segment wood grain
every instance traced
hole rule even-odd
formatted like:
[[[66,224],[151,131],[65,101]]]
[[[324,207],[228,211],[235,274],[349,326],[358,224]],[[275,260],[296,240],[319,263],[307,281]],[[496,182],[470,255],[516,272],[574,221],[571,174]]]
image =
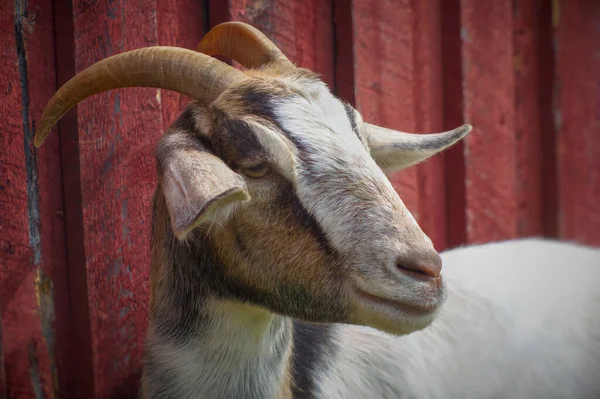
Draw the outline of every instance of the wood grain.
[[[47,100],[56,88],[54,54],[52,2],[43,0],[18,0],[3,2],[0,9],[2,35],[1,96],[2,130],[0,150],[0,202],[2,210],[0,214],[0,294],[2,333],[2,346],[7,396],[13,398],[43,397],[56,398],[68,372],[68,355],[69,301],[67,284],[62,199],[59,141],[55,136],[48,141],[46,151],[39,153],[33,148],[32,142],[36,120]]]
[[[444,127],[446,131],[464,123],[463,76],[461,27],[461,9],[459,0],[443,0],[441,4],[441,21],[442,47],[441,62],[443,66],[443,99]],[[444,173],[446,184],[445,200],[446,204],[446,247],[451,248],[466,244],[466,198],[464,140],[445,151],[445,169]]]
[[[512,28],[513,24],[512,6],[510,2],[483,2],[475,0],[463,0],[461,4],[461,26],[464,110],[466,121],[474,126],[474,130],[465,141],[466,227],[466,241],[472,243],[506,239],[518,236],[517,210],[517,178],[516,167],[515,100],[513,64]]]
[[[543,150],[541,133],[542,104],[540,100],[541,85],[551,83],[544,80],[545,76],[540,73],[541,63],[546,64],[549,59],[543,58],[539,47],[541,43],[543,16],[539,11],[540,1],[536,0],[514,1],[513,8],[513,42],[514,96],[516,147],[516,169],[517,231],[518,236],[538,236],[544,234],[544,226],[542,216],[544,204],[543,194],[542,165]]]
[[[555,111],[555,121],[558,134],[559,223],[561,238],[600,246],[600,76],[600,8],[595,2],[582,0],[554,2],[554,6],[557,52],[557,69],[556,73],[557,107]]]
[[[153,153],[154,146],[163,129],[159,90],[126,88],[94,96],[78,105],[78,142],[80,163],[81,217],[85,264],[71,266],[85,268],[88,280],[77,283],[87,285],[87,295],[91,336],[94,397],[135,396],[143,351],[143,344],[147,323],[149,263],[150,202],[156,181]],[[73,4],[76,72],[108,56],[144,46],[156,45],[158,41],[156,2],[149,0],[122,0],[89,2],[75,0]]]

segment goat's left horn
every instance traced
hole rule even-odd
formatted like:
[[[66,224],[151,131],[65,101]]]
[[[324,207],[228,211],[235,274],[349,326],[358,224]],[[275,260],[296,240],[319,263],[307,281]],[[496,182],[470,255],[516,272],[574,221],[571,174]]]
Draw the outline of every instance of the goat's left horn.
[[[42,114],[34,140],[36,148],[41,145],[57,122],[76,104],[93,95],[113,89],[129,87],[149,87],[167,89],[192,97],[207,105],[232,84],[248,77],[244,73],[218,60],[194,51],[180,48],[155,46],[130,51],[109,57],[94,64],[75,76],[61,87],[48,102]]]
[[[249,24],[234,21],[220,24],[211,29],[204,37],[201,41],[196,50],[208,55],[221,55],[236,61],[248,68],[259,68],[269,64],[275,65],[282,69],[290,69],[295,68],[294,64],[290,61],[276,45],[260,31]]]

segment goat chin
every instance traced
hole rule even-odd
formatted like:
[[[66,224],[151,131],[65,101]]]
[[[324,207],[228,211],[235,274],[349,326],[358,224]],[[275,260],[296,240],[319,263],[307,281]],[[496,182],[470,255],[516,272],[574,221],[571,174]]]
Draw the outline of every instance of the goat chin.
[[[534,239],[517,240],[458,248],[442,253],[448,296],[436,319],[429,327],[405,336],[392,336],[370,328],[344,325],[336,327],[335,332],[340,350],[332,361],[333,365],[322,378],[321,391],[329,398],[360,398],[376,392],[385,397],[446,398],[600,398],[600,313],[597,308],[600,298],[600,250],[569,243]]]

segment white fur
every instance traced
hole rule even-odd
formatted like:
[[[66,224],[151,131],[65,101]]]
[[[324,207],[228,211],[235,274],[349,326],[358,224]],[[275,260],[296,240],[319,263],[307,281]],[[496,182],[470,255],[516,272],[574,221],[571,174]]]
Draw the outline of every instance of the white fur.
[[[203,333],[197,338],[177,346],[154,333],[153,329],[149,328],[147,345],[151,346],[155,364],[168,365],[169,379],[176,388],[170,388],[169,395],[175,395],[179,398],[222,398],[235,399],[275,397],[283,384],[285,368],[291,349],[291,337],[290,320],[251,306],[211,300],[205,306],[207,319],[203,326]],[[152,385],[151,391],[160,398],[161,387],[155,385],[157,378],[149,374],[147,381]]]
[[[366,327],[342,325],[337,327],[337,341],[340,347],[328,370],[323,370],[320,387],[323,398],[472,398],[600,398],[600,250],[564,243],[532,239],[525,239],[456,249],[442,254],[444,262],[443,274],[447,282],[448,298],[437,319],[430,327],[406,336],[394,337]]]
[[[314,169],[307,171],[296,161],[295,184],[296,194],[305,207],[317,220],[334,247],[344,254],[349,254],[356,263],[368,267],[365,274],[376,274],[373,264],[378,263],[394,272],[396,259],[402,254],[417,247],[433,251],[432,241],[423,232],[394,189],[389,180],[370,155],[354,132],[341,102],[330,93],[326,86],[319,82],[313,82],[309,88],[306,82],[301,91],[311,93],[304,97],[299,96],[280,100],[277,104],[276,112],[282,126],[288,132],[310,148],[310,153],[304,155],[313,161]],[[309,177],[318,178],[318,182],[310,184]],[[373,278],[385,279],[385,276],[373,275]],[[406,237],[410,237],[410,243],[406,246]],[[291,87],[294,83],[287,82]]]

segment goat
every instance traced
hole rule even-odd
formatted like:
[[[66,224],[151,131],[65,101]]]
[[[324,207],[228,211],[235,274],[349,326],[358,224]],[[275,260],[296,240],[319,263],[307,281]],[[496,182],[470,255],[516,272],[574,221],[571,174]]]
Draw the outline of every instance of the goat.
[[[34,142],[39,147],[57,121],[73,106],[93,94],[119,87],[141,86],[170,89],[196,98],[160,140],[156,150],[158,184],[152,204],[151,262],[151,297],[141,394],[144,398],[567,398],[600,397],[600,382],[595,374],[600,368],[600,315],[594,309],[600,301],[600,251],[571,244],[536,240],[522,240],[455,249],[440,256],[394,190],[385,174],[413,165],[459,141],[472,129],[467,125],[445,133],[414,135],[368,124],[353,107],[335,97],[315,74],[292,64],[270,40],[250,25],[227,22],[208,32],[196,51],[167,47],[150,47],[112,56],[89,67],[62,86],[45,107]],[[211,57],[217,54],[239,61],[246,69],[245,73]],[[442,279],[442,256],[446,268]]]

